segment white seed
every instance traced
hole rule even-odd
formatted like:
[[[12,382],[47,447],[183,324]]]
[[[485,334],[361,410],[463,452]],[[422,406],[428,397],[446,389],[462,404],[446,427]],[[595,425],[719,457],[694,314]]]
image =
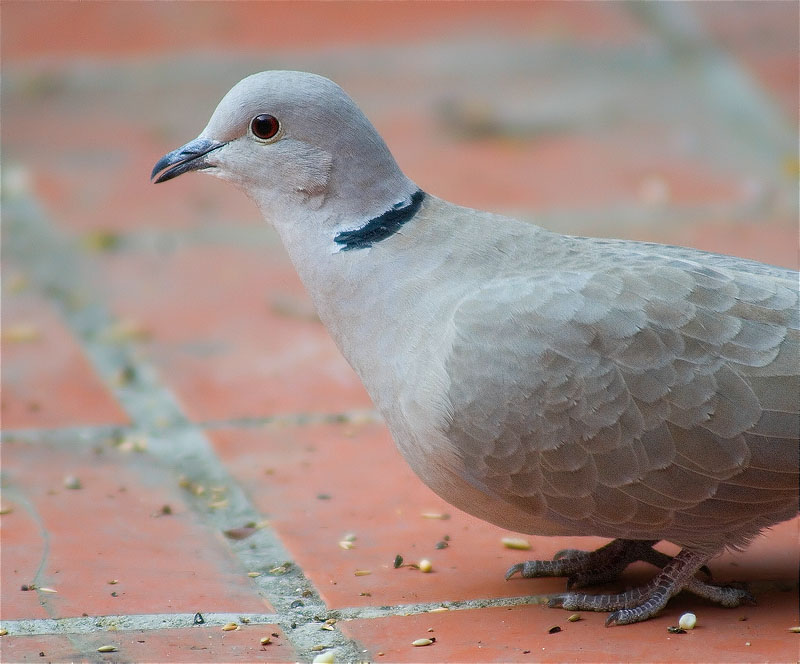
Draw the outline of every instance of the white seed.
[[[422,559],[419,563],[418,567],[421,572],[428,573],[432,571],[433,567],[431,561],[427,559]]]
[[[343,541],[354,542],[357,538],[357,536],[353,533],[346,533],[342,538]]]
[[[237,630],[239,629],[238,625],[234,622],[230,622],[223,626],[222,629],[224,631],[232,631]]]
[[[116,652],[117,650],[116,646],[110,645],[104,645],[97,648],[97,651],[102,653],[109,652]]]
[[[0,636],[4,636],[8,634],[8,632],[5,628],[1,628],[3,629],[0,629]]]
[[[39,587],[37,588],[40,592],[49,593],[57,593],[58,591],[52,588],[46,587]]]
[[[262,645],[266,645],[271,643],[271,639],[268,635],[267,637],[262,637],[260,640],[260,644]]]
[[[431,645],[433,642],[433,640],[428,638],[421,638],[412,642],[412,646],[418,647]]]
[[[800,626],[794,626],[789,628],[789,631],[793,633],[800,633]]]
[[[82,484],[79,478],[71,475],[65,477],[63,481],[64,487],[68,489],[77,490],[82,488]]]
[[[330,631],[334,631],[335,629],[332,625],[328,624],[323,624],[320,628],[321,630]]]
[[[354,573],[355,576],[364,576],[369,575],[371,574],[371,570],[361,569],[356,569]]]
[[[247,573],[247,576],[251,578],[256,578],[260,576],[261,574],[261,572],[252,571]]]
[[[344,550],[352,550],[355,546],[354,542],[351,540],[343,540],[338,542],[339,547],[343,549]]]
[[[450,514],[445,513],[425,512],[420,515],[424,518],[429,519],[447,520],[450,518]]]
[[[695,614],[691,613],[685,613],[680,617],[678,625],[681,629],[687,630],[691,630],[695,627],[697,620]]]
[[[333,664],[335,661],[335,653],[333,650],[329,650],[329,651],[321,653],[315,656],[313,660],[312,659],[312,664]]]
[[[430,613],[434,613],[445,612],[451,610],[447,607],[441,606],[435,608],[428,611]]]
[[[577,613],[570,615],[568,619],[569,622],[576,622],[581,620],[581,615]]]
[[[505,537],[500,540],[505,548],[517,550],[527,550],[531,549],[531,545],[529,541],[523,538],[511,537]]]

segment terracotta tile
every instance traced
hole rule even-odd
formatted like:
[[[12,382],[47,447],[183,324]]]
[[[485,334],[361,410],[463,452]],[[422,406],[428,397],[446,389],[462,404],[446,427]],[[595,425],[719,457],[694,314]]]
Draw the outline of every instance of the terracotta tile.
[[[5,662],[72,662],[79,658],[68,636],[54,635],[20,636],[6,636],[0,637],[0,659]],[[96,660],[101,660],[99,654],[95,652]]]
[[[109,296],[119,317],[138,319],[152,334],[147,351],[159,367],[162,378],[175,391],[189,417],[198,421],[304,412],[338,412],[346,409],[371,407],[368,396],[318,320],[295,273],[282,250],[275,246],[256,246],[249,248],[215,246],[179,248],[173,255],[110,255],[103,268]]]
[[[47,533],[29,509],[25,502],[15,502],[14,498],[21,497],[4,487],[2,509],[11,511],[0,516],[0,537],[2,537],[2,548],[0,552],[0,564],[2,568],[0,579],[0,589],[3,601],[0,605],[0,619],[38,619],[50,617],[40,601],[38,592],[21,591],[22,585],[29,585],[35,577],[41,558],[32,553],[44,551]],[[8,468],[4,449],[3,454],[4,475],[14,472]]]
[[[40,4],[12,3],[5,10],[3,56],[11,61],[30,58],[43,54],[65,57],[112,54],[138,55],[193,50],[202,42],[206,49],[243,50],[279,49],[289,51],[355,44],[385,45],[452,37],[466,32],[503,35],[538,35],[554,39],[579,38],[592,42],[628,42],[642,39],[642,29],[628,13],[613,5],[566,5],[558,2],[510,3],[473,2],[455,7],[445,2],[415,3],[401,1],[381,8],[368,2],[349,2],[332,5],[312,2],[271,2],[266,21],[263,8],[250,4],[174,6],[166,5],[113,6],[102,3],[76,5],[48,2]],[[77,26],[76,30],[64,31],[59,28],[66,23]]]
[[[331,607],[395,604],[512,596],[561,592],[565,583],[562,579],[503,580],[503,573],[514,563],[533,558],[549,558],[562,548],[593,549],[607,541],[596,538],[561,538],[527,537],[533,546],[530,551],[507,550],[499,540],[510,533],[460,512],[437,497],[417,479],[395,449],[385,428],[375,424],[343,424],[254,430],[226,429],[211,433],[218,454],[270,520],[296,560]],[[730,558],[729,554],[713,564],[715,574],[724,579],[794,581],[800,560],[795,545],[800,520],[782,525],[753,545],[754,553]],[[424,558],[432,561],[434,572],[425,574],[409,567],[394,569],[395,555],[402,554],[406,563],[415,563]],[[653,573],[644,564],[632,567],[626,578],[632,583],[646,581]],[[348,532],[357,536],[354,549],[344,550],[338,544]],[[448,514],[448,520],[423,518],[422,513]],[[445,535],[450,538],[446,549],[435,548]],[[355,570],[370,570],[370,575],[355,576]]]
[[[341,622],[336,625],[347,635],[360,641],[368,650],[371,662],[441,662],[445,661],[518,662],[556,661],[599,662],[637,661],[648,662],[699,662],[795,661],[799,640],[787,630],[796,620],[797,595],[773,592],[763,597],[757,610],[726,609],[702,605],[682,597],[676,598],[660,617],[643,623],[621,627],[605,628],[605,614],[582,613],[582,621],[568,623],[569,612],[539,606],[481,609]],[[676,624],[681,613],[688,610],[695,612],[699,621],[696,629],[681,635],[667,633],[666,627]],[[415,639],[436,637],[435,644],[422,647],[411,646]],[[561,632],[548,633],[553,626],[560,626]],[[740,622],[739,616],[747,616],[746,622]]]
[[[271,610],[226,546],[221,534],[209,532],[183,503],[177,480],[153,464],[147,453],[124,453],[108,444],[91,449],[10,441],[3,443],[4,500],[14,505],[14,512],[3,516],[3,619],[20,619],[42,614],[31,610],[31,595],[36,595],[50,617],[212,611],[264,612]],[[20,584],[35,582],[37,586],[54,588],[58,593],[21,592]],[[65,480],[69,475],[80,480],[81,489],[66,489]],[[37,578],[21,576],[35,571],[42,564],[41,572]],[[158,515],[164,505],[169,505],[173,514]],[[47,533],[44,542],[40,530]]]
[[[129,419],[94,372],[78,343],[50,305],[41,298],[31,293],[10,294],[6,291],[3,295],[2,385],[2,416],[4,429],[43,428],[100,424],[125,424]]]
[[[756,5],[745,2],[731,3],[724,8],[713,3],[705,3],[693,6],[696,15],[714,42],[739,61],[760,88],[771,94],[781,105],[788,118],[796,119],[798,112],[797,98],[799,67],[795,54],[800,43],[797,26],[800,15],[797,4],[775,1],[765,1]]]
[[[152,167],[165,151],[175,149],[199,133],[218,100],[190,101],[192,93],[187,91],[186,106],[198,109],[183,122],[181,136],[156,136],[154,127],[160,126],[164,113],[147,123],[142,122],[141,93],[120,83],[110,89],[86,90],[77,82],[53,69],[50,74],[55,80],[51,92],[26,92],[26,86],[36,86],[36,75],[31,75],[15,85],[14,92],[20,97],[4,107],[7,162],[25,169],[50,218],[67,229],[79,233],[95,231],[117,232],[138,230],[153,225],[162,228],[198,227],[221,218],[241,224],[263,224],[254,204],[232,188],[212,178],[183,177],[168,187],[154,187],[149,178]],[[60,130],[56,136],[48,136],[40,130],[58,115]],[[149,85],[146,92],[156,96],[162,92]]]
[[[276,625],[248,625],[236,631],[224,632],[218,627],[195,626],[183,629],[120,631],[100,631],[90,634],[75,634],[67,636],[4,636],[0,642],[0,652],[5,662],[70,662],[74,661],[111,662],[121,661],[142,662],[251,662],[255,661],[288,662],[297,661],[292,649]],[[104,645],[113,645],[118,649],[112,653],[98,653],[97,648]],[[260,637],[278,633],[267,646],[260,646]]]

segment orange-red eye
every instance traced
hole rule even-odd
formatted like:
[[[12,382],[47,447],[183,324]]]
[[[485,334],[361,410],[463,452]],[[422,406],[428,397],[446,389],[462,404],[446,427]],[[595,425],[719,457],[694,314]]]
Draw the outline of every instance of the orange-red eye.
[[[260,139],[265,140],[274,137],[277,133],[280,127],[279,122],[274,116],[267,114],[259,114],[251,120],[251,130],[254,136]]]

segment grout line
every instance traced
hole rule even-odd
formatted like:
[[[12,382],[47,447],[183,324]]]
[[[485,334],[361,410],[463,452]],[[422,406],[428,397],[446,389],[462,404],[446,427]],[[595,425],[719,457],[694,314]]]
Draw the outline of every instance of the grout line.
[[[51,298],[82,347],[94,369],[121,405],[135,427],[148,434],[148,454],[164,466],[198,484],[226,487],[227,507],[212,510],[198,497],[186,492],[185,500],[199,515],[210,530],[220,532],[249,522],[260,523],[263,517],[217,456],[204,430],[188,421],[175,397],[162,383],[155,368],[137,354],[132,343],[114,343],[101,333],[112,324],[112,315],[96,296],[84,308],[76,308],[71,294],[80,291],[85,295],[90,281],[81,271],[80,254],[61,232],[49,222],[32,199],[18,197],[8,202],[5,208],[8,240],[6,246],[27,268],[34,283]],[[311,657],[311,648],[321,642],[317,619],[327,616],[328,610],[315,589],[296,564],[290,564],[281,575],[263,574],[252,581],[277,611],[277,621],[299,657]],[[265,526],[243,541],[227,541],[228,545],[245,570],[258,570],[278,567],[292,559],[275,532]],[[364,650],[335,629],[324,633],[324,640],[328,648],[336,648],[338,657],[344,660],[357,660]],[[134,367],[133,378],[122,386],[114,379],[124,367]]]
[[[163,435],[194,429],[210,430],[229,428],[261,428],[268,429],[292,426],[300,427],[321,424],[362,423],[382,423],[383,419],[375,409],[356,409],[333,413],[306,413],[284,414],[271,416],[245,417],[194,422],[188,420],[178,421],[169,426],[160,421],[157,430]],[[10,429],[0,432],[0,439],[4,442],[16,442],[28,444],[82,444],[94,444],[111,439],[119,439],[127,435],[142,433],[142,428],[135,424],[123,425],[105,425],[99,424],[73,427]]]
[[[176,629],[195,626],[195,614],[185,613],[177,614],[131,614],[50,619],[35,619],[5,620],[2,624],[10,636],[66,634],[91,634],[101,630],[112,632],[114,631]],[[276,614],[228,613],[209,613],[201,613],[204,626],[222,626],[230,622],[253,625],[280,624],[280,617]]]
[[[50,619],[27,619],[3,621],[2,626],[11,636],[57,634],[78,634],[93,633],[100,629],[113,631],[174,629],[194,626],[195,613],[179,613],[175,614],[130,614]],[[375,606],[349,607],[329,610],[325,616],[341,621],[383,618],[394,616],[406,616],[443,611],[454,611],[493,608],[505,608],[541,604],[547,601],[552,595],[527,595],[510,597]],[[203,612],[204,626],[222,626],[232,621],[246,625],[281,624],[282,616],[278,614],[267,614],[220,612]],[[312,627],[318,627],[322,620],[313,620]]]

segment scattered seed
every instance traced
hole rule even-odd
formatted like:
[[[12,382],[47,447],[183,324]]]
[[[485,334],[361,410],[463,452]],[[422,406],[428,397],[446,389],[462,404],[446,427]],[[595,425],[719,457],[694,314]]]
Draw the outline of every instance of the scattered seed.
[[[428,611],[430,613],[437,613],[449,611],[448,607],[441,606],[435,608]]]
[[[5,506],[7,507],[0,507],[0,515],[2,515],[9,514],[13,512],[13,507],[9,506]]]
[[[146,341],[150,336],[150,332],[140,323],[130,319],[117,321],[104,330],[104,338],[113,343],[122,343],[134,341]]]
[[[324,624],[319,628],[322,630],[330,631],[334,631],[335,629],[332,625]]]
[[[434,632],[434,628],[430,627],[432,628],[428,628],[427,631],[430,632]]]
[[[446,520],[450,519],[450,515],[446,513],[424,512],[420,515],[424,518],[429,519],[433,519]]]
[[[428,638],[420,638],[413,641],[411,645],[417,647],[427,646],[432,644],[435,640]]]
[[[695,627],[697,620],[695,614],[691,613],[686,613],[680,616],[678,626],[682,629],[687,630],[691,630]]]
[[[242,527],[238,528],[235,528],[223,531],[226,537],[233,540],[241,540],[245,539],[249,537],[255,532],[256,532],[256,528],[250,527]]]
[[[271,638],[268,636],[264,637],[263,636],[260,640],[260,644],[262,645],[266,645],[271,643]]]
[[[361,569],[356,569],[354,573],[355,576],[364,576],[369,575],[371,574],[371,570]]]
[[[549,627],[548,633],[551,634],[557,633],[562,631],[562,628],[557,625],[550,628]]]
[[[222,631],[231,631],[238,630],[239,626],[234,622],[229,622],[231,623],[228,623],[222,627]]]
[[[0,636],[4,636],[8,634],[8,632],[5,628],[1,628],[3,629],[0,629]]]
[[[112,592],[109,594],[113,597],[118,597],[118,593],[115,591],[113,592]]]
[[[135,380],[136,376],[136,371],[134,367],[129,365],[126,365],[116,372],[113,381],[116,386],[124,386],[129,384]]]
[[[116,579],[112,579],[107,582],[110,585],[115,585],[119,583],[120,582]]]
[[[26,323],[21,323],[7,327],[2,334],[3,340],[10,342],[22,343],[29,342],[38,341],[41,336],[40,330],[32,324]]]
[[[738,620],[741,621],[747,621],[747,616],[739,616]]]
[[[129,434],[131,435],[124,436],[117,445],[117,449],[121,452],[126,453],[130,453],[134,452],[139,453],[147,451],[148,447],[148,441],[146,436],[139,434]]]
[[[206,623],[201,613],[197,612],[194,616],[193,621],[193,623],[197,625]]]
[[[403,564],[403,556],[399,554],[397,554],[395,558],[393,563],[393,567],[396,569],[402,566]]]
[[[269,572],[272,575],[283,575],[287,573],[292,567],[292,563],[287,561],[281,564],[270,569]]]
[[[355,546],[354,542],[350,540],[343,540],[338,542],[339,547],[343,549],[344,550],[352,550]]]
[[[678,626],[668,626],[667,629],[668,633],[675,634],[685,634],[686,630]]]
[[[64,477],[63,484],[65,488],[73,490],[77,490],[82,488],[82,484],[79,478],[75,476],[70,475]]]
[[[240,616],[239,621],[244,624],[248,624],[251,622],[249,617]]]
[[[789,628],[789,631],[793,633],[800,633],[800,626],[794,626]]]
[[[422,559],[418,565],[418,567],[421,572],[428,573],[432,571],[433,567],[431,561],[427,559]]]
[[[41,592],[48,593],[57,593],[58,591],[52,588],[46,587],[40,587],[37,589]]]
[[[523,538],[509,537],[504,537],[500,540],[505,548],[517,550],[527,550],[531,549],[531,545],[529,541]]]
[[[371,597],[371,593],[369,592],[361,592],[360,591],[359,596],[367,597]]]
[[[260,576],[261,574],[261,572],[254,571],[246,573],[248,574],[246,575],[251,578],[256,578]]]
[[[97,651],[102,653],[111,652],[115,652],[117,651],[117,647],[112,645],[104,645],[97,648]]]
[[[208,506],[211,509],[221,509],[226,508],[229,504],[229,499],[221,499],[223,500],[214,501],[209,503]]]
[[[343,541],[354,542],[357,538],[357,536],[353,533],[346,533],[342,538]]]
[[[292,601],[290,605],[290,608],[296,608],[304,606],[304,604],[301,600],[297,599],[297,600]]]
[[[322,645],[314,645],[309,649],[313,652],[318,652],[324,650],[326,646]]]
[[[333,497],[329,494],[325,493],[321,493],[316,495],[317,499],[322,500],[329,500]]]
[[[335,654],[333,650],[331,650],[320,654],[314,657],[311,664],[333,664],[335,661]]]
[[[745,646],[751,646],[751,642],[747,641],[746,643],[745,641]]]
[[[100,229],[85,233],[81,239],[82,245],[88,250],[95,252],[105,252],[114,250],[118,247],[120,239],[119,235],[112,231]]]
[[[576,613],[571,615],[570,615],[568,619],[569,622],[576,622],[581,620],[582,618],[580,614]]]
[[[439,550],[447,548],[450,544],[446,541],[443,540],[436,543],[435,546],[436,549]]]

